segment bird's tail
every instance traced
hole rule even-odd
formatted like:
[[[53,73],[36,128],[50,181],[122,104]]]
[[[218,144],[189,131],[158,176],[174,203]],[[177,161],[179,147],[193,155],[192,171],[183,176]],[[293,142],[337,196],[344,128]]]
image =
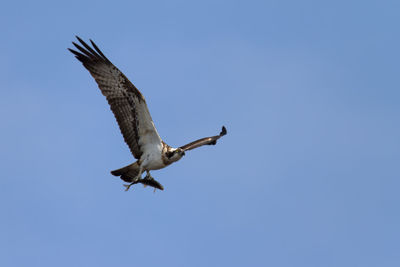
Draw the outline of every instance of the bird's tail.
[[[137,162],[136,162],[129,165],[119,169],[111,171],[111,174],[115,176],[120,176],[121,179],[126,182],[131,183],[136,176],[138,175],[139,171],[139,166]]]

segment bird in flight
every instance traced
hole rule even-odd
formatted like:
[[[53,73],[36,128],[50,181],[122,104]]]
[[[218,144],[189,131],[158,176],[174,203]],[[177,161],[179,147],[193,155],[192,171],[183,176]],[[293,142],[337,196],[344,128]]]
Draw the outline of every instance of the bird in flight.
[[[145,99],[141,93],[128,79],[124,74],[107,59],[94,42],[90,40],[92,47],[76,36],[80,44],[72,42],[77,50],[68,48],[90,73],[95,80],[101,92],[106,98],[117,121],[121,132],[127,145],[129,146],[131,152],[137,161],[129,165],[111,172],[112,175],[117,176],[129,184],[124,184],[127,192],[131,186],[138,183],[154,187],[154,190],[158,189],[163,190],[163,186],[150,175],[150,171],[161,169],[179,160],[184,156],[186,151],[194,149],[204,145],[215,145],[218,139],[225,135],[227,131],[224,125],[219,135],[202,138],[177,148],[174,148],[166,144],[159,135],[154,124],[147,106]],[[146,176],[142,178],[143,172],[146,172]]]

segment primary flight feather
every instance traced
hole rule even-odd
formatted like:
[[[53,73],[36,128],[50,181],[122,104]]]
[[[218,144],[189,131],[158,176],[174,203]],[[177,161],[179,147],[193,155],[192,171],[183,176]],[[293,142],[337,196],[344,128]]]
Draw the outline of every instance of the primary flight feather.
[[[131,152],[137,161],[127,166],[110,172],[130,184],[125,185],[127,191],[132,184],[141,183],[162,190],[163,186],[150,175],[150,170],[156,170],[161,169],[179,160],[184,156],[186,151],[205,145],[215,145],[218,139],[227,133],[226,128],[222,126],[222,130],[219,135],[203,138],[177,148],[171,147],[164,142],[159,135],[156,129],[147,106],[145,99],[141,93],[128,79],[123,73],[108,60],[94,42],[90,40],[92,47],[76,36],[80,44],[72,42],[77,50],[68,48],[90,73],[98,85],[102,93],[106,98],[117,121],[121,132],[127,145],[129,146]],[[146,176],[142,179],[142,173],[146,170]]]

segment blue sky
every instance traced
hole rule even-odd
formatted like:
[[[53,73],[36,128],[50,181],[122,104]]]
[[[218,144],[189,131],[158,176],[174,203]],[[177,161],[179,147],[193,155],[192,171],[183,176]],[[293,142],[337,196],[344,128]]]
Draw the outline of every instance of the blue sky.
[[[6,266],[350,266],[400,266],[400,215],[399,211],[400,143],[399,14],[399,1],[99,1],[93,2],[15,1],[3,4],[0,11],[1,39],[0,79],[2,96],[0,100],[1,137],[0,150],[2,177],[0,181],[0,266]],[[122,70],[145,96],[159,133],[169,145],[179,146],[198,138],[218,133],[224,124],[229,132],[215,147],[203,147],[189,153],[180,162],[152,174],[166,187],[162,193],[138,186],[124,193],[121,181],[108,173],[133,161],[104,98],[89,74],[67,50],[76,35],[94,40],[112,62]]]

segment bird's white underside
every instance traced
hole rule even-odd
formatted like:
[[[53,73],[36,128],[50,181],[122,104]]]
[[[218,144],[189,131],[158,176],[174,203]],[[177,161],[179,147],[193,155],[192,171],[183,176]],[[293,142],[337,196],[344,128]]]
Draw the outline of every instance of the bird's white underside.
[[[157,144],[153,143],[147,143],[142,147],[143,153],[140,160],[142,161],[141,165],[144,171],[145,170],[157,170],[165,167],[165,165],[162,159],[162,151],[163,147],[161,143]]]

